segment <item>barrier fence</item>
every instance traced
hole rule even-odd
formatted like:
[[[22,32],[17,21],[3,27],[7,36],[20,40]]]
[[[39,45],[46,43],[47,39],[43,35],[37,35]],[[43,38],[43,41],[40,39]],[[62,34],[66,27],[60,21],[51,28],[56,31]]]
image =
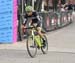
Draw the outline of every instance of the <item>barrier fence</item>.
[[[42,18],[42,28],[47,32],[58,29],[71,23],[72,21],[72,11],[68,11],[64,12],[39,12],[39,14]],[[19,40],[22,40],[24,38],[25,34],[25,30],[21,28],[23,27],[21,27],[23,20],[23,15],[20,15],[20,19],[18,27],[18,34]]]

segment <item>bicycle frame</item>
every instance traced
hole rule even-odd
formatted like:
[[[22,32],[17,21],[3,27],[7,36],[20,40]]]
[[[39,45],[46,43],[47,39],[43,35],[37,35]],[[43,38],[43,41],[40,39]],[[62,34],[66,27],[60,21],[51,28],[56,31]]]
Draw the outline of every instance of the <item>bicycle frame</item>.
[[[32,29],[31,32],[32,37],[33,35],[33,41],[35,41],[37,45],[37,46],[41,47],[42,45],[41,41],[42,41],[40,36],[39,35],[35,35],[34,32],[38,32],[34,30],[36,29]]]

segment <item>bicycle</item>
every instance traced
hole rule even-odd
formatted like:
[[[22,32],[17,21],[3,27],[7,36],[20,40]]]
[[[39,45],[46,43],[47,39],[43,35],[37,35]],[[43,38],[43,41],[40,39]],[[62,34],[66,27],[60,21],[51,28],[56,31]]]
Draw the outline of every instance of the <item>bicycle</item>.
[[[33,58],[36,56],[37,52],[37,48],[40,49],[42,49],[40,50],[44,53],[42,54],[46,54],[48,51],[48,43],[46,35],[43,33],[44,34],[45,42],[43,42],[43,40],[37,32],[37,31],[36,27],[27,27],[29,28],[25,28],[31,30],[30,32],[32,33],[28,34],[26,45],[29,56]]]

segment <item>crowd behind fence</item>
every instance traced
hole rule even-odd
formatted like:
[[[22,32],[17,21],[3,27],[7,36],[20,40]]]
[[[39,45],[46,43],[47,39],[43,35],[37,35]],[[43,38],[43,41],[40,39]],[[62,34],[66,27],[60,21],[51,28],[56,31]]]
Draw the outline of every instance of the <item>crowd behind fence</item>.
[[[39,12],[39,14],[42,18],[42,28],[47,32],[58,29],[71,23],[72,23],[72,12],[74,11],[64,11],[66,12],[62,11],[58,12],[59,11],[55,12],[51,12],[53,11],[49,12]],[[20,15],[20,20],[18,24],[18,39],[21,40],[25,37],[22,37],[25,35],[25,31],[26,30],[22,29],[21,24],[22,26],[22,22],[24,18],[23,19],[23,15]]]

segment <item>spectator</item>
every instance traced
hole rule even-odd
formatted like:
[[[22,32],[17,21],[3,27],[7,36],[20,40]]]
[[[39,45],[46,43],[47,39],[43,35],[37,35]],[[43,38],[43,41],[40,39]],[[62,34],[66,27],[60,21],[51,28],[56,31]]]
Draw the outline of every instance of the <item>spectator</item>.
[[[71,1],[71,0],[68,1],[70,2],[66,5],[65,6],[66,9],[69,10],[73,10],[73,5]]]
[[[58,3],[59,0],[52,0],[53,8],[54,11],[57,11],[57,7]]]
[[[65,3],[65,0],[60,0],[62,5],[66,4]]]

